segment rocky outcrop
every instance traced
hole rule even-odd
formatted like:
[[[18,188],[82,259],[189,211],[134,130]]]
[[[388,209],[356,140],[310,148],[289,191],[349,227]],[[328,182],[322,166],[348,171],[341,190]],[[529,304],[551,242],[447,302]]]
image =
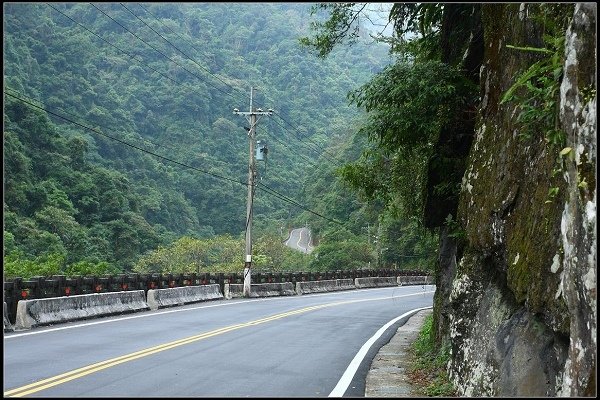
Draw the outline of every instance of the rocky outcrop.
[[[509,49],[506,44],[542,47],[542,33],[532,18],[527,18],[531,4],[483,4],[482,11],[485,51],[480,76],[482,94],[479,117],[463,180],[458,208],[458,218],[465,231],[466,243],[463,254],[458,255],[456,266],[441,269],[442,279],[453,279],[447,300],[440,299],[447,321],[451,346],[450,375],[460,395],[473,396],[591,396],[595,394],[596,342],[596,72],[596,5],[591,3],[577,3],[574,8],[573,17],[566,35],[564,73],[560,90],[560,126],[567,135],[567,147],[562,152],[549,144],[542,135],[522,139],[516,120],[518,104],[500,103],[501,96],[514,82],[515,77],[536,59],[535,53]],[[454,252],[449,251],[447,265],[452,265]]]
[[[569,332],[570,336],[568,356],[563,374],[561,393],[565,396],[593,396],[596,389],[595,374],[597,355],[597,283],[596,264],[597,260],[596,179],[597,124],[596,113],[596,4],[577,4],[572,24],[566,35],[566,58],[563,81],[561,87],[560,109],[561,123],[567,134],[568,144],[573,150],[567,154],[565,178],[568,196],[562,210],[561,233],[563,254],[557,254],[559,265],[554,273],[561,275],[557,295],[564,299],[570,316]]]

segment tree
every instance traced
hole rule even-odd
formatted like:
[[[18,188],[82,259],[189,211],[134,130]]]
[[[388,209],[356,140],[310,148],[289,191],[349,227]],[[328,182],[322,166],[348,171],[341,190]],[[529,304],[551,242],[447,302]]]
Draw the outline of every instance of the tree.
[[[361,130],[374,145],[366,150],[359,162],[346,167],[342,172],[347,181],[369,197],[382,198],[389,209],[403,211],[406,217],[416,216],[431,229],[441,226],[448,212],[455,210],[458,199],[458,189],[474,130],[474,111],[478,90],[478,74],[483,48],[479,5],[427,3],[419,4],[396,3],[390,11],[390,21],[394,23],[395,35],[389,38],[398,57],[396,64],[375,75],[371,81],[349,94],[350,101],[370,113],[368,121]],[[326,56],[347,34],[363,8],[358,4],[345,3],[337,5],[326,4],[313,8],[313,13],[320,9],[330,11],[328,20],[313,24],[316,32],[314,38],[304,38],[301,42]],[[418,171],[410,167],[412,162],[420,167]],[[352,31],[351,39],[357,37],[357,31]],[[436,205],[443,211],[435,214]]]

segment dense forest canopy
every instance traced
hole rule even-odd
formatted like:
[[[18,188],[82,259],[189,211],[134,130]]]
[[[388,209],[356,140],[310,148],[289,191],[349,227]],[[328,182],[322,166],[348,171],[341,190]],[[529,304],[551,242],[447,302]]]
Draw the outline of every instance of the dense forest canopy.
[[[194,238],[202,248],[219,239],[223,248],[244,235],[248,146],[245,119],[232,113],[233,108],[248,109],[250,86],[257,88],[254,106],[275,108],[275,116],[259,121],[257,138],[269,142],[269,158],[258,165],[260,183],[322,214],[349,224],[349,246],[368,249],[353,266],[382,261],[390,246],[375,246],[378,210],[361,199],[337,178],[336,169],[361,153],[351,135],[364,113],[348,105],[346,94],[367,81],[390,62],[387,46],[375,43],[365,34],[356,47],[335,49],[326,61],[309,54],[299,44],[299,38],[309,32],[310,4],[142,3],[48,3],[4,3],[4,249],[5,273],[24,274],[33,268],[41,275],[68,271],[77,272],[144,270],[146,260],[166,248],[176,249],[178,239]],[[332,230],[327,221],[270,192],[258,190],[254,205],[254,235],[258,238],[257,251],[264,251],[263,266],[307,266],[308,261],[295,253],[278,264],[281,238],[293,224],[310,224],[323,233],[324,245],[338,234],[339,226]],[[331,264],[313,261],[313,268],[351,267],[335,257]],[[158,265],[154,270],[169,268]]]

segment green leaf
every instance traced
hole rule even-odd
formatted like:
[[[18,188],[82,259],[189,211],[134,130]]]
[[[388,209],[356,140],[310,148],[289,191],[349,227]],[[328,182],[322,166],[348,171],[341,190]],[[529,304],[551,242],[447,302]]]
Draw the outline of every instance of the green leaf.
[[[526,47],[522,47],[510,45],[506,45],[507,48],[515,49],[525,51],[539,52],[541,53],[552,54],[555,52],[554,51],[544,48]]]
[[[570,147],[566,147],[560,151],[560,156],[564,156],[568,154],[572,151],[572,148]]]

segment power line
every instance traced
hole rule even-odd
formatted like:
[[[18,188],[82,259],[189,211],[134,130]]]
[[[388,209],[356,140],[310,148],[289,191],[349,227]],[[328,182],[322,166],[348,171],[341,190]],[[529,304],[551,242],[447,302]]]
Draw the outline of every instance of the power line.
[[[200,77],[194,73],[190,71],[184,66],[180,64],[165,54],[131,31],[124,26],[92,3],[90,3],[91,5],[114,22],[120,26],[128,32],[160,54],[183,69],[190,74],[201,81],[211,86],[217,90],[228,96],[234,97],[233,95],[214,85]]]
[[[58,12],[77,24],[82,27],[89,32],[100,38],[102,40],[106,42],[113,47],[117,48],[120,51],[126,54],[131,58],[133,58],[137,60],[136,58],[125,51],[114,45],[109,42],[97,34],[81,24],[66,14],[57,9],[51,5],[47,3],[46,4]],[[293,205],[295,205],[307,211],[312,212],[311,210],[304,208],[301,204],[297,203]],[[101,10],[96,7],[96,6],[92,4],[92,5],[104,14],[108,16],[110,19],[114,21],[114,19],[109,16]],[[152,68],[153,69],[160,74],[173,81],[173,79]],[[65,118],[60,116],[49,111],[46,111],[51,114],[55,115],[66,120],[68,120]],[[154,153],[146,151],[146,150],[141,149],[139,150],[145,151],[151,154],[155,154]],[[116,21],[115,22],[120,25],[125,29],[128,30]],[[271,188],[272,193],[278,193],[273,190]],[[174,81],[175,83],[179,83],[181,82]],[[163,156],[157,155],[158,157],[162,157]],[[280,197],[279,198],[283,200],[283,199],[284,198]],[[132,147],[136,148],[136,147],[132,145]],[[238,181],[234,181],[238,183],[240,182]],[[171,160],[167,158],[166,158],[164,159]],[[284,126],[283,128],[287,130]],[[191,168],[195,168],[190,166],[189,166]],[[282,125],[278,123],[280,126]],[[177,162],[173,160],[173,162]],[[288,198],[288,202],[289,204],[289,200]],[[320,214],[316,214],[314,215],[318,215]],[[202,170],[199,171],[203,172]],[[184,165],[186,164],[181,164]]]
[[[166,161],[176,164],[180,166],[204,173],[219,179],[240,184],[244,186],[248,184],[204,170],[186,164],[147,150],[133,144],[107,134],[83,124],[72,120],[47,109],[47,108],[39,106],[29,101],[23,99],[8,92],[4,91],[5,94],[18,100],[33,107],[46,112],[47,113],[62,119],[73,124],[120,143],[135,149],[154,156]]]
[[[337,167],[341,167],[341,164],[336,161],[329,158],[324,155],[324,152],[322,153],[316,148],[314,143],[312,147],[309,146],[306,141],[304,141],[298,136],[294,134],[294,136],[299,142],[303,144],[309,149],[313,151],[318,154],[322,155],[324,159],[328,161],[332,164],[339,166]],[[292,133],[294,132],[289,131],[286,127],[276,120],[274,120],[276,124],[277,124],[282,128],[287,131]],[[276,112],[273,113],[281,118],[281,116]]]
[[[238,91],[242,94],[245,95],[240,89],[234,87],[220,78],[215,74],[213,73],[207,68],[197,63],[190,57],[182,51],[180,50],[173,44],[145,23],[146,25],[184,55],[195,63],[201,68],[208,72],[209,74],[214,76],[218,80],[233,90]],[[141,4],[138,4],[145,12],[149,14],[160,24],[168,29],[177,36],[185,41],[195,50],[199,53],[202,53],[190,41],[175,31],[170,27],[160,21],[157,17]],[[137,15],[135,16],[141,20]]]
[[[264,129],[264,131],[268,133],[268,136],[285,147],[293,153],[294,153],[294,149],[288,146],[285,142],[280,139],[275,135],[270,134],[268,130]],[[317,164],[315,160],[309,158],[301,153],[295,153],[306,161],[312,164],[313,166],[317,166]]]
[[[332,155],[327,152],[327,150],[317,144],[316,144],[311,141],[312,146],[313,145],[312,149],[315,150],[316,148],[317,153],[319,153],[319,149],[321,149],[323,153],[320,153],[325,159],[338,166],[342,165],[336,161],[331,159],[324,155],[332,156],[330,157],[335,157],[335,155]],[[299,131],[300,130],[296,127],[295,127],[289,122],[284,118],[282,117],[281,113],[275,112],[276,115],[293,129],[297,131]],[[281,126],[285,129],[287,128],[283,127],[284,126],[278,123]],[[298,137],[299,140],[302,141],[302,139]]]
[[[188,70],[145,41],[93,4],[89,3],[95,8],[114,22],[130,33],[163,56],[181,67],[189,73],[196,77],[196,78],[205,82],[204,80]],[[84,26],[66,14],[57,9],[46,2],[46,4],[61,14],[85,29],[118,50],[135,59],[139,61],[136,57],[130,54],[109,42],[94,32]],[[189,168],[195,168],[179,162],[175,161],[124,142],[121,142],[130,146],[168,160],[175,163],[178,163]],[[122,4],[120,4],[151,29],[188,58],[191,58],[184,53],[150,27],[142,20],[130,10]],[[301,204],[294,201],[293,204],[301,208],[314,214],[327,219],[328,218],[303,207]],[[181,83],[163,74],[159,71],[151,67],[152,69],[168,79],[176,83]],[[282,195],[271,189],[272,194],[276,193],[280,195],[280,199],[290,202],[291,199],[286,197],[282,197]],[[233,96],[232,94],[225,92],[211,84],[216,89],[229,96]],[[67,120],[69,120],[48,110],[45,110],[51,114]],[[294,126],[278,114],[282,120],[283,120],[289,125],[293,127]],[[286,130],[288,129],[276,121],[276,123]],[[197,169],[201,172],[209,173],[206,171]],[[231,88],[236,89],[226,83],[225,84]],[[312,149],[318,151],[314,146]],[[84,126],[82,126],[87,129],[92,129]],[[332,161],[326,157],[325,157],[327,160]],[[200,66],[199,64],[192,60],[195,63]],[[115,138],[115,140],[120,141],[120,140]],[[298,138],[301,142],[303,141],[299,138]],[[103,133],[97,132],[95,132],[101,134]],[[108,137],[108,135],[103,135]]]
[[[135,149],[154,156],[177,165],[209,175],[219,179],[239,184],[245,186],[249,184],[237,180],[219,175],[172,159],[142,148],[133,144],[104,133],[98,130],[58,114],[44,107],[40,106],[8,92],[4,91],[5,94],[32,107],[43,111],[49,114],[85,129]],[[329,218],[308,208],[294,200],[261,183],[253,185],[254,191],[258,185],[265,191],[285,202],[292,204],[304,210],[331,222],[344,226],[346,226],[340,222]],[[9,89],[24,97],[21,93],[13,89]]]
[[[144,21],[137,15],[122,3],[119,4],[128,11],[156,34],[159,36],[187,58],[193,62],[199,67],[203,69],[213,76],[221,82],[233,90],[238,91],[240,90],[232,86],[218,77],[205,67],[196,62],[196,61],[181,50],[171,42],[154,29]],[[144,11],[153,16],[155,20],[159,22],[162,25],[166,27],[181,38],[184,38],[178,34],[172,29],[163,23],[153,14],[140,4]],[[298,130],[288,121],[281,116],[281,114],[277,114],[281,119],[294,129]],[[325,156],[324,157],[325,159],[337,165],[337,166],[341,166],[339,163]],[[319,150],[314,147],[311,149],[319,154]],[[324,149],[322,149],[324,154],[331,155]],[[227,93],[229,95],[233,97],[233,94]],[[315,146],[321,147],[315,144],[313,145]],[[281,126],[286,130],[286,127]],[[193,45],[191,46],[197,50]],[[302,140],[298,138],[300,141]]]
[[[311,213],[328,221],[342,226],[347,228],[346,225],[341,222],[327,217],[321,214],[309,209],[305,207],[301,204],[294,200],[282,194],[259,182],[257,186],[263,190],[281,199],[302,209]]]
[[[146,138],[140,136],[139,138],[144,144],[149,143],[158,148],[165,148],[177,151],[179,150],[174,147],[168,145],[160,144]],[[7,87],[5,88],[16,93],[25,98],[33,101],[37,101],[37,100],[23,94],[11,88]],[[60,109],[61,112],[76,118],[79,118],[79,116],[73,113],[67,111],[63,109]],[[102,125],[95,122],[94,121],[94,125],[103,128],[107,130],[111,130],[112,129]],[[217,160],[213,160],[221,162],[223,161]]]
[[[144,62],[143,58],[137,58],[137,56],[133,55],[113,44],[88,28],[82,24],[78,22],[68,15],[59,10],[50,4],[45,3],[50,7],[82,28],[118,50],[141,64],[151,69],[159,74],[165,78],[177,84],[182,84],[182,82],[174,79],[165,74],[149,65]],[[163,144],[159,145],[145,138],[143,139],[148,141],[156,146],[169,148],[174,149],[173,147],[167,146]],[[161,101],[153,93],[152,95],[156,100]]]
[[[107,43],[121,52],[125,54],[146,66],[159,74],[167,79],[179,84],[180,82],[166,75],[144,62],[143,58],[140,57],[141,61],[137,59],[136,56],[132,55],[106,40],[96,33],[86,27],[69,16],[48,3],[45,3],[50,7],[56,11],[72,21],[87,31],[98,37],[98,38]]]

